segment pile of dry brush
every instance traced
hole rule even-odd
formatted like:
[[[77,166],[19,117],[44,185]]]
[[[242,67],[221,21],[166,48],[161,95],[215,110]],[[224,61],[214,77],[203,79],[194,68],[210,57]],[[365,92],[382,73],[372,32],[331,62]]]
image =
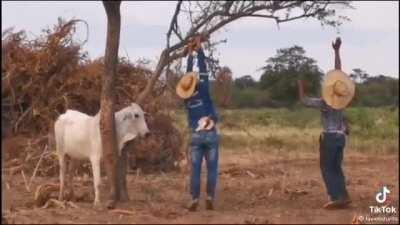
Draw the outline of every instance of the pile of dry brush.
[[[16,173],[20,170],[33,171],[41,157],[42,161],[37,171],[38,175],[55,175],[58,170],[58,162],[54,147],[50,145],[44,153],[45,146],[49,143],[48,135],[56,118],[68,109],[75,109],[93,116],[99,111],[102,80],[104,69],[103,59],[90,60],[86,53],[82,51],[82,43],[77,43],[74,39],[77,23],[83,21],[77,20],[66,21],[59,19],[58,24],[51,29],[45,29],[41,35],[33,40],[28,40],[25,31],[13,32],[9,30],[2,33],[2,133],[3,145],[2,152],[6,165]],[[181,134],[172,124],[172,120],[168,114],[168,109],[176,103],[170,92],[164,91],[166,86],[161,82],[156,85],[147,102],[142,105],[143,109],[151,115],[147,119],[148,127],[157,134],[144,141],[135,140],[134,151],[136,162],[143,166],[154,169],[168,169],[182,156],[180,147],[182,142]],[[116,84],[116,111],[132,102],[145,85],[152,72],[143,63],[133,63],[124,58],[120,58],[117,71]],[[88,168],[87,163],[79,168]]]

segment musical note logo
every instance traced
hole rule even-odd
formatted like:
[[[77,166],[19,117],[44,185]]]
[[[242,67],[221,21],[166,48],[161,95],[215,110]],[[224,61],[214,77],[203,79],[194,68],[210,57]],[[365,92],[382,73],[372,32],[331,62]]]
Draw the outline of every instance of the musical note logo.
[[[377,193],[376,196],[376,201],[379,203],[383,203],[385,202],[387,198],[387,194],[391,193],[390,192],[390,190],[385,186],[383,186],[382,191]]]

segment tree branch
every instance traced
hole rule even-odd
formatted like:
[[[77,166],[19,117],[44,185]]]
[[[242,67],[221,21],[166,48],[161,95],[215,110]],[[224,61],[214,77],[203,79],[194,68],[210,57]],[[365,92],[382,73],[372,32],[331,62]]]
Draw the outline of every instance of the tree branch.
[[[223,1],[210,2],[206,5],[196,1],[198,11],[192,8],[190,2],[188,9],[191,25],[184,37],[178,31],[179,26],[178,21],[179,11],[186,11],[180,9],[182,1],[179,1],[175,10],[174,17],[173,15],[167,35],[167,46],[162,52],[154,74],[147,84],[145,88],[138,98],[139,100],[144,99],[145,95],[149,93],[156,80],[161,76],[165,66],[177,59],[185,56],[185,52],[181,50],[189,41],[193,37],[198,34],[208,36],[230,23],[244,17],[254,17],[272,19],[279,25],[279,23],[287,22],[303,18],[313,17],[322,22],[333,26],[338,25],[332,20],[327,20],[327,17],[335,15],[334,11],[327,9],[328,5],[336,5],[340,4],[351,8],[350,4],[343,1],[337,1],[333,2],[329,1]],[[170,39],[173,33],[180,41],[170,46]],[[291,15],[291,9],[303,9],[300,15]],[[282,15],[274,14],[279,11],[285,13]]]
[[[179,13],[181,8],[182,0],[179,0],[176,7],[173,17],[170,23],[169,29],[167,33],[167,48],[169,48],[170,43],[170,39],[172,31],[174,31],[174,32],[180,39],[182,42],[182,37],[178,33],[177,29],[178,25],[177,21]]]

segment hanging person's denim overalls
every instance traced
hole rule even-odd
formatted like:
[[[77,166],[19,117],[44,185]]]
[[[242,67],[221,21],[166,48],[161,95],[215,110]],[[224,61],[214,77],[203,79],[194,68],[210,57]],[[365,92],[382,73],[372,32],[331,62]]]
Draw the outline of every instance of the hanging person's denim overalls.
[[[215,127],[208,131],[203,130],[196,132],[195,130],[201,117],[209,116],[216,124],[218,121],[218,117],[215,111],[209,92],[209,79],[205,62],[205,56],[203,51],[200,47],[197,54],[197,61],[199,69],[199,81],[192,96],[184,101],[185,103],[185,107],[188,113],[188,120],[191,131],[191,149],[192,171],[190,183],[190,190],[193,200],[198,199],[200,195],[200,182],[201,168],[203,157],[205,158],[207,165],[207,194],[209,198],[214,199],[218,173],[218,162],[219,136]],[[187,64],[187,72],[191,72],[193,69],[193,56],[189,54]]]

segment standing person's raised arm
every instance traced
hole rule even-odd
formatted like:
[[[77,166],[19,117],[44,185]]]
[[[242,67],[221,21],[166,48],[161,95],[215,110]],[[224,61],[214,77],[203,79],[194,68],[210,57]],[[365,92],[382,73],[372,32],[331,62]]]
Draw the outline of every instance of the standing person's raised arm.
[[[320,98],[316,98],[306,97],[304,91],[304,85],[303,80],[299,80],[297,81],[298,85],[298,88],[299,98],[302,103],[306,106],[308,107],[319,108],[322,106],[322,101]]]
[[[332,43],[332,46],[334,50],[335,54],[335,69],[340,70],[341,70],[341,62],[339,50],[341,45],[341,40],[338,36],[338,38],[336,38],[336,41]]]

